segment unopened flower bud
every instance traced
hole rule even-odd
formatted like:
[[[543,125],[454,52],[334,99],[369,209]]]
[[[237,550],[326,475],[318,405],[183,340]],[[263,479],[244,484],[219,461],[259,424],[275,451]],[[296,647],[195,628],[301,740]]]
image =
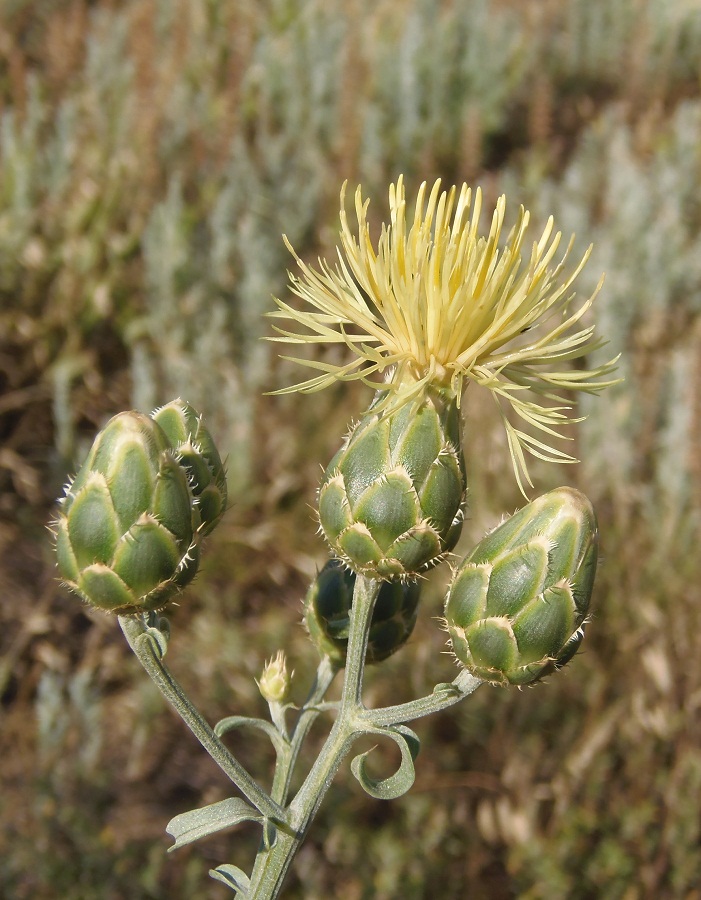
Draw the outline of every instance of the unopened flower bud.
[[[598,550],[598,533],[593,507],[585,496],[572,488],[561,487],[534,500],[486,536],[455,572],[446,600],[445,618],[454,653],[460,663],[478,678],[495,683],[523,685],[536,681],[569,661],[580,645],[594,581]]]
[[[268,703],[283,703],[287,698],[289,691],[292,675],[288,672],[286,658],[284,652],[280,650],[273,658],[266,663],[260,679],[257,683],[261,694]]]
[[[176,452],[179,461],[188,475],[192,492],[199,507],[201,521],[200,532],[205,535],[210,533],[218,523],[226,509],[227,497],[227,486],[225,469],[215,444],[199,413],[188,403],[178,398],[153,412],[152,419],[162,428]]]
[[[460,436],[460,420],[456,397],[447,389],[427,387],[419,399],[392,410],[376,412],[373,406],[350,434],[327,468],[319,492],[319,516],[322,529],[334,553],[354,571],[376,579],[411,579],[435,565],[456,545],[462,526],[466,488]],[[374,406],[381,404],[385,395],[379,393]]]
[[[349,634],[350,616],[356,577],[354,573],[346,569],[338,559],[332,559],[321,570],[307,592],[304,609],[304,622],[315,645],[321,656],[328,656],[335,665],[342,668],[345,664]],[[389,657],[405,644],[412,632],[416,621],[420,591],[420,583],[401,583],[396,581],[382,583],[373,612],[365,660],[369,663],[379,662]]]
[[[96,438],[85,463],[67,489],[56,522],[56,547],[59,569],[67,585],[90,604],[103,610],[124,615],[160,609],[193,578],[198,566],[199,556],[194,537],[200,522],[185,475],[165,434],[148,416],[135,412],[124,412],[112,418]]]

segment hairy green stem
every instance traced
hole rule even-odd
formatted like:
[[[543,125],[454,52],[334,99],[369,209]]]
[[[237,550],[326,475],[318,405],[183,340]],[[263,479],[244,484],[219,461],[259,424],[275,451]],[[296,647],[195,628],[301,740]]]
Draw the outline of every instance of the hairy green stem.
[[[286,804],[291,780],[298,757],[305,739],[312,725],[321,711],[317,705],[321,702],[338,671],[337,667],[333,665],[328,657],[324,657],[319,664],[314,681],[308,697],[299,714],[291,735],[288,752],[283,759],[278,762],[275,773],[271,794],[274,800],[282,805]]]
[[[285,810],[295,765],[303,743],[321,708],[332,705],[321,703],[338,670],[326,657],[320,663],[309,695],[289,736],[278,726],[281,738],[271,797],[261,788],[235,758],[196,709],[162,661],[164,649],[160,645],[160,635],[139,619],[120,617],[119,621],[129,644],[144,668],[164,696],[173,706],[210,755],[251,803],[277,826],[274,841],[260,844],[245,900],[274,900],[279,896],[285,877],[334,778],[357,737],[366,731],[400,724],[450,707],[472,693],[482,682],[463,671],[449,684],[438,685],[432,694],[407,703],[372,710],[365,707],[362,700],[365,660],[372,614],[382,583],[357,575],[351,611],[344,683],[337,717],[319,755],[294,799]]]
[[[285,810],[260,787],[220,740],[189,699],[180,685],[162,661],[156,642],[140,619],[120,616],[119,623],[131,648],[146,671],[163,695],[172,705],[212,758],[235,784],[246,798],[264,815],[283,824],[286,818]]]
[[[299,791],[288,807],[288,820],[291,831],[279,833],[275,844],[269,849],[262,849],[259,853],[251,876],[249,896],[250,900],[273,900],[278,896],[288,870],[340,766],[358,735],[357,720],[364,710],[362,703],[362,686],[368,637],[372,614],[381,583],[358,575],[356,579],[353,602],[350,612],[350,623],[344,684],[338,716],[318,757]]]
[[[402,704],[369,710],[365,709],[359,715],[359,721],[373,727],[389,726],[410,721],[448,708],[464,699],[475,691],[483,682],[463,669],[452,683],[437,686],[433,693],[424,697]]]

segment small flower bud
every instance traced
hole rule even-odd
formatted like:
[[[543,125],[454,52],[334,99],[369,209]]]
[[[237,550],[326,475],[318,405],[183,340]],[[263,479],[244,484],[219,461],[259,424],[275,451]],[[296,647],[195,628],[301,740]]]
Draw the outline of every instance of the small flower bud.
[[[288,673],[286,658],[284,652],[280,650],[273,658],[266,663],[260,679],[257,683],[261,694],[268,703],[283,703],[287,698],[293,673]]]
[[[454,653],[460,663],[478,678],[495,683],[523,685],[536,681],[569,661],[581,643],[594,580],[598,549],[598,532],[593,508],[586,496],[573,489],[563,486],[534,500],[486,536],[455,572],[446,600],[445,618]]]
[[[326,469],[319,492],[319,516],[322,529],[334,553],[354,571],[381,580],[416,578],[418,574],[434,566],[456,545],[462,526],[466,490],[464,467],[460,441],[460,421],[456,398],[448,389],[426,388],[420,399],[388,412],[369,411],[349,436]],[[374,405],[381,404],[385,396],[380,392]]]
[[[124,615],[160,609],[196,574],[199,558],[194,536],[200,522],[184,472],[176,459],[166,435],[148,416],[135,412],[124,412],[112,418],[97,436],[86,461],[68,488],[56,521],[56,547],[59,569],[67,585],[90,604],[103,610]]]
[[[215,444],[199,413],[189,403],[177,398],[152,413],[153,420],[162,428],[175,450],[180,463],[188,474],[191,489],[198,505],[201,521],[200,531],[204,535],[209,534],[219,522],[226,508],[227,500],[227,486],[225,469]]]
[[[328,656],[337,667],[345,666],[352,603],[356,576],[337,559],[332,559],[323,567],[310,587],[305,598],[304,621],[309,633],[321,656]],[[382,583],[373,612],[365,660],[369,663],[379,662],[389,657],[406,643],[415,625],[420,594],[420,583],[402,583],[394,581]]]

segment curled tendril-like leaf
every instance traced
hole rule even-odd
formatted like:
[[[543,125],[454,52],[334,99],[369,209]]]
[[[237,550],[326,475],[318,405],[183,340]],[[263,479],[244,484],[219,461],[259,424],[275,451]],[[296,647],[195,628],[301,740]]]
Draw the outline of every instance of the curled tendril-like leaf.
[[[249,727],[258,729],[266,734],[271,741],[278,755],[282,753],[286,743],[285,739],[278,729],[271,723],[263,719],[243,716],[229,716],[221,720],[215,725],[214,730],[215,734],[220,737],[229,731],[242,727]]]
[[[216,869],[209,870],[209,873],[212,878],[221,882],[235,891],[240,900],[246,900],[249,896],[250,880],[246,874],[238,867],[230,864],[219,865]]]
[[[167,826],[166,831],[175,839],[175,843],[169,848],[169,852],[174,850],[214,833],[241,823],[245,821],[251,821],[261,823],[266,831],[266,819],[251,806],[240,798],[229,798],[210,805],[183,813],[174,817]]]
[[[377,799],[395,799],[406,793],[413,785],[415,776],[414,761],[419,752],[420,742],[416,734],[409,728],[403,725],[397,725],[392,727],[367,729],[365,733],[388,737],[395,741],[400,750],[402,759],[398,770],[392,775],[387,778],[378,780],[372,778],[367,774],[366,765],[366,758],[372,750],[368,751],[355,757],[351,764],[351,771],[362,787],[369,795]]]

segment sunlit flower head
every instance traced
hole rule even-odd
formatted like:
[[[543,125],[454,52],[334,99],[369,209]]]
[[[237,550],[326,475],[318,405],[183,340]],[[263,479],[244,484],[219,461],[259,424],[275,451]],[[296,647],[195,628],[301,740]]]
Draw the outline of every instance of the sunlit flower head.
[[[519,485],[529,477],[523,450],[548,461],[575,462],[571,456],[551,446],[550,437],[562,438],[561,427],[575,421],[562,391],[598,392],[613,381],[604,379],[614,368],[616,359],[594,369],[572,368],[562,364],[585,356],[603,343],[594,337],[594,326],[580,324],[598,292],[577,305],[571,287],[591,251],[567,274],[564,267],[573,241],[554,263],[561,239],[550,217],[539,240],[526,244],[529,213],[521,206],[516,222],[505,241],[501,241],[506,197],[499,197],[487,236],[478,233],[482,196],[465,185],[441,192],[438,180],[429,192],[422,183],[413,214],[408,216],[402,177],[389,190],[390,222],[383,226],[375,249],[366,215],[369,203],[358,188],[355,194],[357,236],[351,231],[345,208],[345,184],[341,192],[341,245],[335,267],[320,259],[316,270],[294,254],[302,276],[290,275],[292,292],[306,303],[301,310],[277,298],[273,318],[293,321],[303,332],[275,326],[275,340],[290,343],[344,343],[353,357],[343,365],[296,357],[296,361],[321,373],[276,393],[317,391],[339,380],[360,380],[387,391],[386,410],[420,398],[427,384],[440,384],[460,395],[469,380],[490,389],[500,408]],[[542,440],[516,427],[506,416],[504,403],[541,436]]]

